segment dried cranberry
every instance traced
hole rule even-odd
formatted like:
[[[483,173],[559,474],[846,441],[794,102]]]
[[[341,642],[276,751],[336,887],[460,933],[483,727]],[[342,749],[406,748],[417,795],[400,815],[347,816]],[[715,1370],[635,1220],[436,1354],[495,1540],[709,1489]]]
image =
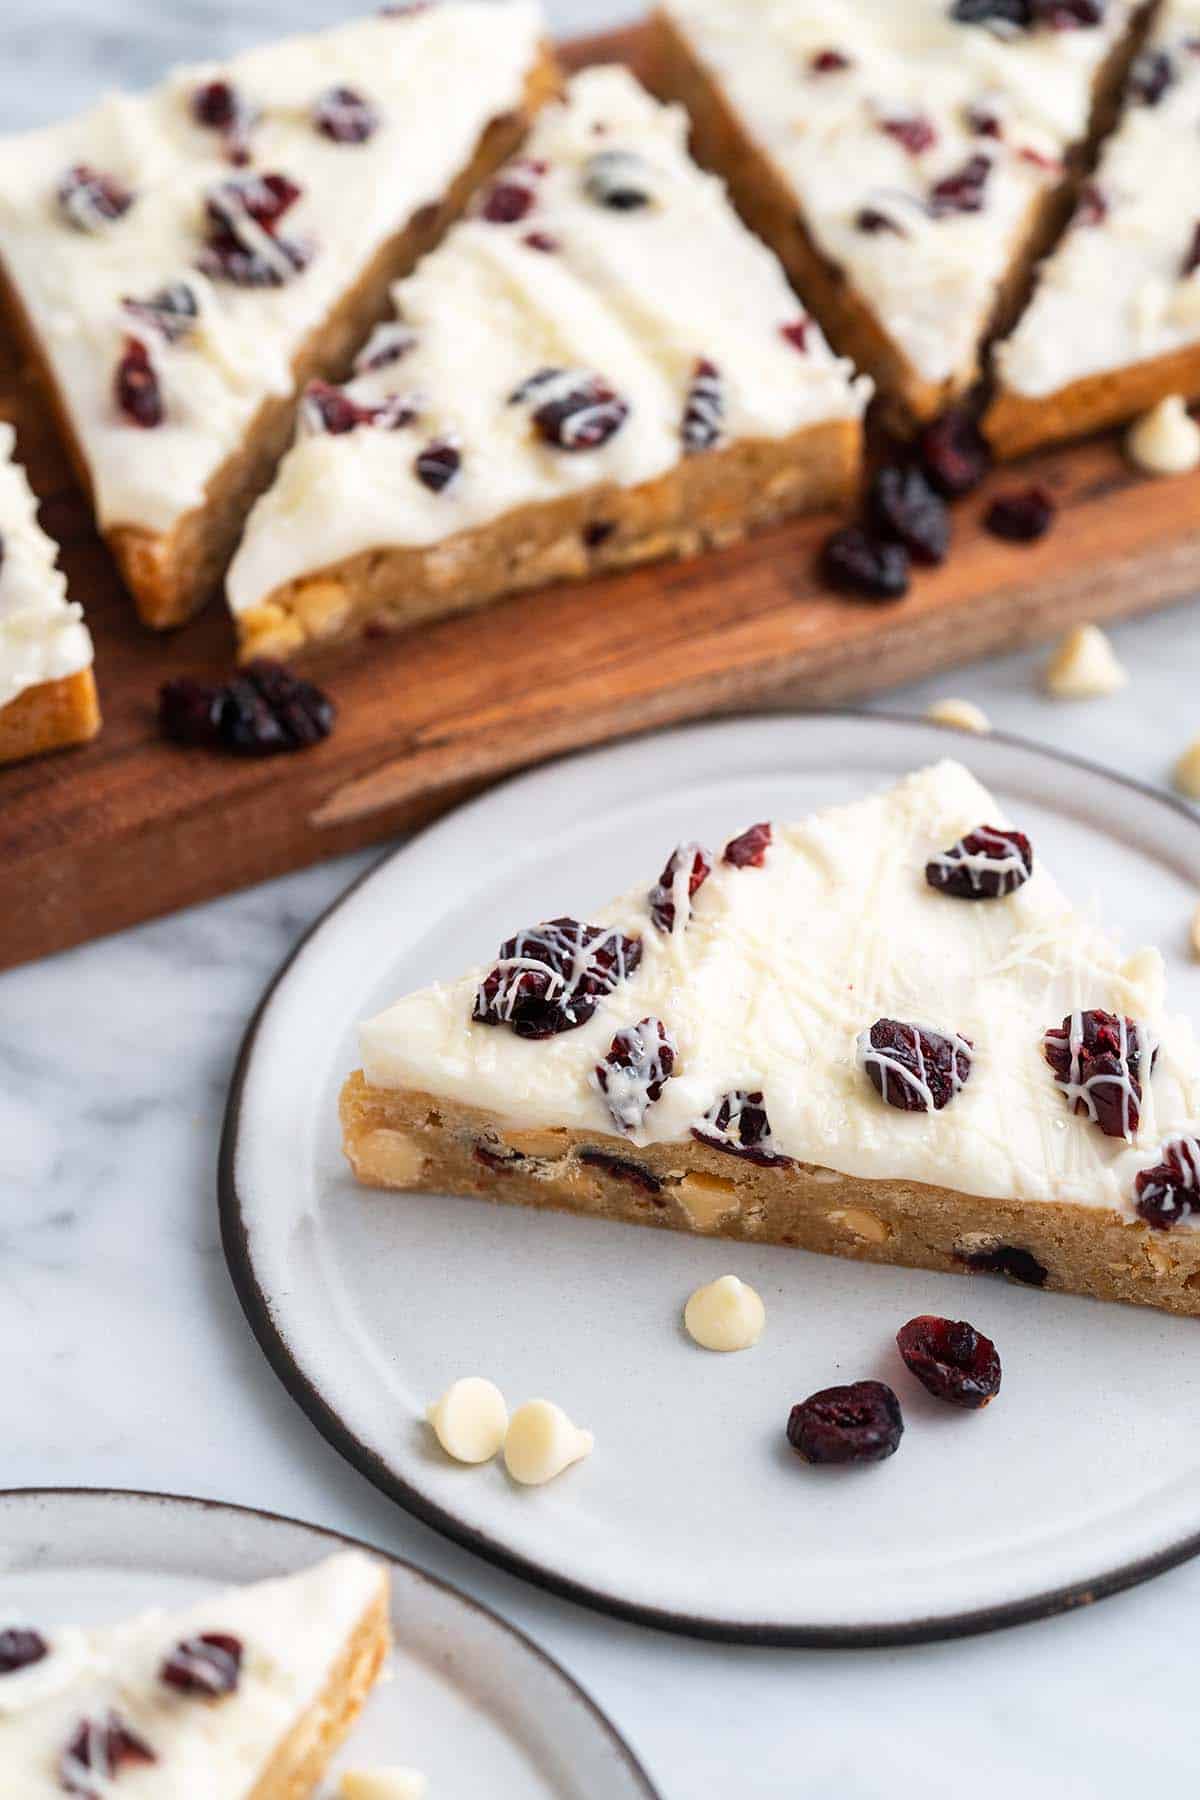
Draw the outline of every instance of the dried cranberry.
[[[954,0],[951,10],[951,17],[957,22],[968,24],[1005,24],[1028,27],[1032,20],[1030,0]]]
[[[536,203],[536,184],[546,172],[546,163],[521,159],[511,163],[489,189],[480,206],[481,216],[490,223],[503,224],[517,223],[526,217]]]
[[[937,142],[937,134],[930,120],[919,113],[905,116],[880,120],[880,128],[899,142],[910,154],[918,155],[932,147]]]
[[[532,422],[543,441],[569,452],[580,452],[603,446],[620,430],[628,417],[629,407],[602,377],[584,371],[549,368],[539,371],[511,394],[509,404],[529,404]]]
[[[250,155],[250,134],[257,116],[256,110],[230,82],[217,78],[199,87],[192,96],[192,114],[198,124],[222,134],[226,156],[235,164],[246,164]]]
[[[791,347],[801,353],[807,353],[808,339],[812,324],[811,318],[806,315],[784,324],[780,328],[780,334]]]
[[[1144,1060],[1148,1079],[1157,1061],[1157,1045],[1151,1040],[1144,1043],[1142,1029],[1135,1021],[1098,1009],[1067,1014],[1060,1027],[1047,1029],[1043,1042],[1044,1055],[1075,1114],[1089,1117],[1107,1136],[1131,1140],[1138,1131],[1142,1095],[1141,1076]]]
[[[821,553],[820,566],[825,580],[839,592],[860,598],[879,599],[899,599],[909,591],[910,560],[907,550],[896,542],[885,540],[858,525],[839,529],[826,540]]]
[[[973,415],[964,407],[951,407],[922,429],[918,443],[921,464],[933,487],[946,499],[961,498],[975,489],[987,474],[991,460],[990,451]]]
[[[58,1760],[59,1785],[67,1792],[93,1800],[108,1792],[108,1783],[118,1777],[126,1765],[141,1766],[154,1764],[158,1759],[147,1744],[133,1732],[115,1711],[110,1710],[103,1718],[84,1718]]]
[[[611,1176],[639,1187],[651,1195],[658,1195],[662,1188],[662,1181],[646,1168],[629,1158],[621,1157],[597,1148],[585,1147],[579,1151],[579,1161],[585,1165],[598,1167]]]
[[[762,1091],[747,1092],[738,1090],[721,1097],[692,1129],[692,1137],[705,1145],[765,1167],[789,1166],[793,1159],[777,1151]]]
[[[977,154],[972,156],[959,168],[941,179],[931,187],[929,197],[930,210],[935,217],[982,211],[986,186],[991,173],[992,163],[988,156]]]
[[[852,59],[841,51],[834,49],[826,49],[814,54],[810,60],[809,67],[815,74],[827,74],[843,71],[852,65]]]
[[[1000,1274],[1020,1284],[1042,1288],[1048,1279],[1048,1270],[1026,1249],[1009,1245],[998,1245],[992,1248],[968,1252],[956,1252],[956,1258],[974,1273],[991,1273]]]
[[[879,535],[903,544],[913,560],[926,565],[941,564],[947,555],[950,538],[950,517],[945,503],[917,466],[888,465],[879,469],[869,490],[867,509],[872,524]]]
[[[569,918],[561,918],[521,932],[501,945],[498,961],[478,987],[472,1014],[474,1021],[491,1026],[507,1025],[518,1037],[540,1040],[581,1027],[592,1017],[600,1001],[636,972],[642,959],[642,939],[627,937],[615,929],[583,924]]]
[[[899,1402],[891,1387],[879,1381],[860,1381],[849,1385],[832,1387],[816,1393],[792,1408],[787,1425],[787,1440],[793,1450],[809,1464],[842,1464],[884,1461],[897,1451],[905,1427]]]
[[[389,395],[377,404],[360,404],[344,389],[323,381],[311,381],[305,391],[301,408],[302,421],[307,432],[340,435],[348,433],[363,425],[391,430],[403,428],[417,416],[412,400],[399,395]]]
[[[257,658],[230,682],[220,686],[202,684],[184,677],[163,685],[159,698],[159,725],[164,737],[180,743],[225,748],[241,755],[262,755],[298,750],[330,735],[337,715],[332,702],[314,684],[301,680],[280,664]]]
[[[560,240],[545,231],[533,230],[524,235],[522,241],[527,247],[545,254],[554,254],[560,249]]]
[[[1061,174],[1064,166],[1061,159],[1042,150],[1026,145],[1017,150],[1019,159],[1044,172],[1057,175]]]
[[[585,546],[591,549],[599,548],[613,536],[617,528],[615,522],[604,520],[595,520],[589,522],[583,529],[582,536]]]
[[[666,1083],[673,1074],[677,1053],[676,1041],[660,1019],[650,1017],[616,1033],[605,1058],[594,1070],[596,1083],[605,1096],[615,1123],[623,1131],[634,1132],[643,1125],[648,1108],[660,1099]]]
[[[740,869],[749,867],[760,868],[765,864],[767,850],[771,845],[773,836],[772,827],[768,821],[753,825],[738,836],[730,840],[725,849],[722,860],[727,864]]]
[[[162,1664],[159,1677],[163,1683],[189,1695],[221,1697],[234,1693],[239,1685],[243,1646],[238,1638],[225,1634],[214,1633],[200,1635],[180,1642]]]
[[[1174,69],[1169,55],[1163,50],[1145,49],[1133,61],[1128,80],[1128,94],[1131,99],[1149,106],[1157,105],[1172,83],[1174,76]]]
[[[121,302],[124,310],[141,323],[154,329],[169,343],[174,343],[185,337],[194,328],[199,316],[199,302],[193,289],[184,281],[177,281],[161,289],[145,300],[126,298]]]
[[[1011,491],[996,497],[986,511],[983,522],[989,532],[1005,540],[1015,542],[1033,542],[1046,535],[1056,515],[1057,505],[1049,491],[1042,484],[1035,484],[1026,489]]]
[[[868,235],[878,235],[885,232],[906,238],[906,233],[896,220],[874,207],[864,207],[856,213],[855,224],[857,229]]]
[[[434,493],[441,493],[454,481],[460,471],[462,463],[461,451],[455,444],[447,440],[434,440],[418,453],[414,463],[414,470],[418,479]]]
[[[17,1672],[44,1659],[50,1650],[45,1639],[34,1629],[10,1626],[0,1630],[0,1677]]]
[[[959,1094],[972,1073],[972,1041],[957,1034],[950,1037],[932,1028],[883,1017],[858,1039],[859,1060],[868,1078],[886,1104],[908,1112],[941,1111]]]
[[[1097,226],[1104,221],[1108,213],[1108,202],[1103,192],[1095,182],[1088,182],[1080,189],[1074,217],[1075,223],[1087,227]]]
[[[905,1364],[932,1396],[964,1409],[982,1409],[998,1394],[1001,1384],[1001,1363],[994,1344],[965,1321],[953,1322],[941,1317],[926,1315],[911,1319],[897,1334],[897,1344]]]
[[[1162,1161],[1156,1166],[1142,1171],[1136,1179],[1137,1211],[1141,1218],[1156,1229],[1165,1230],[1200,1213],[1200,1141],[1193,1137],[1182,1137],[1166,1143],[1161,1150]]]
[[[980,900],[1006,897],[1019,889],[1032,876],[1033,856],[1030,841],[1024,834],[984,825],[963,837],[949,849],[930,860],[925,869],[926,880],[929,886],[949,895],[969,900]]]
[[[231,178],[209,191],[205,202],[209,228],[206,243],[196,265],[211,278],[246,286],[281,286],[307,267],[312,253],[309,245],[277,236],[278,223],[301,195],[301,189],[289,177],[276,173]]]
[[[317,100],[313,109],[313,123],[318,132],[339,145],[360,144],[369,140],[379,128],[380,118],[374,106],[358,91],[347,86],[335,85],[326,90]]]
[[[58,203],[66,219],[78,230],[94,233],[100,231],[123,216],[133,204],[133,194],[113,177],[81,164],[69,169],[60,182],[57,192]]]
[[[485,1143],[477,1143],[474,1149],[474,1158],[493,1173],[512,1173],[517,1165],[527,1160],[524,1154],[512,1148],[496,1149]]]
[[[132,424],[144,429],[156,428],[163,423],[164,410],[159,382],[145,344],[138,339],[132,337],[125,339],[125,346],[116,368],[114,379],[114,394],[117,407]]]
[[[388,321],[376,327],[355,360],[354,367],[356,373],[374,371],[397,362],[410,353],[417,343],[416,333],[400,321]]]
[[[724,388],[718,369],[710,360],[702,359],[696,363],[685,403],[681,432],[685,454],[693,454],[712,448],[721,437],[724,408]]]
[[[657,883],[648,896],[651,918],[658,929],[666,933],[674,932],[677,922],[685,928],[691,916],[691,900],[711,874],[712,855],[703,847],[693,842],[679,845],[672,853]]]
[[[1033,23],[1046,25],[1057,30],[1096,27],[1103,21],[1105,0],[1029,0]]]
[[[1195,272],[1200,266],[1200,223],[1196,224],[1186,253],[1181,266],[1181,276],[1185,278]]]
[[[970,130],[974,135],[997,139],[1003,137],[1003,128],[1001,119],[993,110],[982,106],[974,105],[968,108],[966,114],[966,122]]]
[[[647,163],[635,153],[617,150],[602,151],[588,160],[584,170],[584,189],[590,199],[611,210],[629,212],[643,209],[651,203],[653,183],[652,173]]]

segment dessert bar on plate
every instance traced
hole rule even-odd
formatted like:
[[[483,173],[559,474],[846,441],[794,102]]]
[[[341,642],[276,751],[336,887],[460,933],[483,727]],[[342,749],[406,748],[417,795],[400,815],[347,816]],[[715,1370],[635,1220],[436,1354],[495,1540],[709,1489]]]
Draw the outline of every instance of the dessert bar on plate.
[[[93,671],[93,646],[78,604],[68,601],[66,578],[57,567],[58,548],[37,523],[37,503],[22,468],[14,461],[15,434],[10,424],[0,422],[0,764],[89,740],[99,731],[100,717]]]
[[[1200,1314],[1200,1061],[1189,1024],[1165,1012],[1163,960],[1153,949],[1124,958],[1099,926],[1067,902],[1027,837],[962,766],[946,761],[909,777],[888,792],[787,825],[756,824],[724,846],[680,845],[660,875],[582,921],[560,918],[513,932],[492,963],[408,997],[361,1028],[362,1069],[347,1079],[341,1105],[345,1153],[366,1185],[461,1194],[947,1271],[999,1271],[1036,1285]]]
[[[1130,51],[1140,0],[846,0],[833,8],[824,0],[665,0],[656,18],[656,87],[688,105],[700,159],[726,176],[745,219],[776,249],[833,341],[871,375],[896,409],[926,419],[975,381],[983,339],[1018,305],[1031,267],[1061,221],[1067,178],[1092,134],[1106,120]]]
[[[477,185],[519,142],[532,110],[557,85],[536,0],[450,0],[440,7],[397,7],[382,16],[252,50],[223,63],[177,71],[148,95],[111,97],[77,120],[0,140],[0,268],[12,317],[46,382],[99,523],[147,622],[163,627],[186,619],[218,585],[244,519],[290,436],[296,390],[313,376],[340,376],[385,306],[389,282],[414,265]]]
[[[110,1627],[89,1629],[7,1617],[0,1623],[0,1791],[16,1800],[61,1800],[64,1793],[90,1800],[165,1800],[193,1795],[208,1800],[300,1800],[314,1789],[377,1679],[390,1647],[387,1573],[361,1552],[348,1550],[300,1574],[223,1592],[178,1612],[153,1612]]]
[[[1130,417],[1171,393],[1200,394],[1200,208],[1195,191],[1200,179],[1200,0],[1165,0],[1150,40],[1131,70],[1123,119],[1081,194],[1070,229],[1040,270],[1033,300],[1011,335],[995,348],[995,396],[983,424],[998,453],[1015,455],[1048,441],[1076,436]]]
[[[396,317],[369,341],[347,388],[312,387],[301,408],[297,442],[254,510],[229,576],[228,593],[245,654],[286,654],[315,639],[352,633],[367,624],[396,626],[478,605],[514,590],[735,540],[754,526],[843,498],[856,484],[867,385],[832,354],[771,253],[742,227],[718,182],[688,159],[684,116],[653,101],[624,68],[602,66],[575,77],[564,102],[542,110],[522,155],[506,167],[438,250],[395,290]]]

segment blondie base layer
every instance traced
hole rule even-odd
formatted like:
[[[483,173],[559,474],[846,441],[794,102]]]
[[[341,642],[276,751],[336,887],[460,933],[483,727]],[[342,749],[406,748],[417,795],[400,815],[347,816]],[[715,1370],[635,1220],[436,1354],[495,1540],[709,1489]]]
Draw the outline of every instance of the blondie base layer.
[[[544,108],[527,145],[415,275],[395,289],[396,318],[367,343],[349,386],[309,390],[296,444],[251,517],[227,586],[245,655],[288,654],[310,641],[462,610],[543,583],[731,542],[757,526],[842,499],[856,484],[866,386],[833,357],[770,253],[744,230],[717,183],[688,160],[682,115],[653,101],[626,71],[608,66],[576,77],[563,104]]]
[[[770,0],[670,0],[655,16],[655,88],[688,107],[699,160],[723,174],[746,221],[775,249],[834,344],[875,379],[894,423],[931,418],[976,381],[984,342],[1017,316],[1036,261],[1052,243],[1069,212],[1071,176],[1088,161],[1090,146],[1111,119],[1143,9],[1132,0],[1091,10],[1075,30],[1063,20],[1016,26],[942,0],[915,0],[893,8],[859,0],[833,14],[816,0],[786,6]]]
[[[340,378],[385,306],[389,285],[431,247],[477,187],[519,143],[535,110],[559,85],[534,0],[451,0],[443,6],[383,17],[247,52],[223,65],[180,70],[144,98],[114,97],[80,120],[0,142],[0,289],[12,325],[42,377],[81,481],[145,621],[158,627],[181,623],[217,589],[250,507],[267,483],[292,431],[297,393],[312,377]]]
[[[5,1793],[27,1800],[61,1800],[62,1793],[133,1800],[179,1800],[202,1793],[209,1800],[308,1800],[352,1725],[379,1675],[391,1644],[386,1571],[358,1552],[344,1552],[301,1574],[228,1591],[178,1613],[148,1613],[123,1624],[93,1630],[21,1620],[6,1629],[0,1740],[0,1773]]]
[[[994,352],[995,392],[983,429],[999,455],[1013,456],[1056,440],[1072,438],[1133,417],[1169,394],[1200,395],[1200,224],[1192,197],[1200,174],[1200,0],[1168,0],[1156,17],[1154,32],[1130,72],[1122,121],[1083,189],[1067,234],[1039,272],[1037,290],[1015,330]]]
[[[994,800],[958,764],[937,764],[886,793],[790,827],[753,826],[715,853],[691,842],[673,852],[659,881],[598,912],[595,925],[562,918],[515,934],[492,965],[410,997],[362,1028],[363,1068],[348,1079],[341,1102],[345,1154],[368,1186],[463,1194],[925,1268],[1006,1274],[1032,1285],[1200,1314],[1200,1138],[1200,1060],[1189,1024],[1164,1012],[1162,961],[1154,950],[1123,958],[1103,931],[1065,901],[1025,834],[1006,824]]]
[[[0,422],[0,765],[83,742],[99,731],[100,717],[93,671],[93,647],[79,605],[68,600],[66,579],[57,566],[58,548],[37,522],[37,504],[22,467],[15,461],[15,434],[10,424]]]

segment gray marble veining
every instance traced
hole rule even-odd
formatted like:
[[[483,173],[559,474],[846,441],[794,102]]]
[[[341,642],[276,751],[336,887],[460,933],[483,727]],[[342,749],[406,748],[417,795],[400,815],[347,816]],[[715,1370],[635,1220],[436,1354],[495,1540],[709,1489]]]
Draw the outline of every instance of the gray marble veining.
[[[1191,1647],[1200,1628],[1200,1564],[1070,1618],[957,1645],[861,1655],[739,1651],[671,1640],[594,1616],[539,1594],[451,1546],[389,1505],[334,1455],[282,1391],[246,1329],[220,1256],[213,1178],[224,1096],[241,1035],[264,985],[304,929],[369,859],[347,859],[0,978],[0,1486],[105,1483],[197,1493],[261,1505],[360,1533],[445,1575],[497,1606],[557,1654],[620,1723],[671,1800],[726,1794],[745,1800],[887,1800],[917,1787],[928,1800],[1115,1800],[1131,1790],[1167,1798],[1193,1791],[1197,1768]],[[318,22],[337,11],[331,0],[247,0],[221,6],[209,0],[7,0],[0,12],[0,90],[8,129],[70,111],[110,85],[151,81],[169,61],[214,54],[277,29]],[[1034,656],[1002,658],[886,698],[884,709],[919,711],[935,694],[962,693],[984,705],[996,723],[1160,784],[1181,744],[1200,729],[1194,696],[1200,605],[1119,627],[1114,637],[1133,678],[1125,694],[1087,705],[1056,706],[1036,690]],[[559,30],[589,28],[619,16],[604,0],[552,6]]]

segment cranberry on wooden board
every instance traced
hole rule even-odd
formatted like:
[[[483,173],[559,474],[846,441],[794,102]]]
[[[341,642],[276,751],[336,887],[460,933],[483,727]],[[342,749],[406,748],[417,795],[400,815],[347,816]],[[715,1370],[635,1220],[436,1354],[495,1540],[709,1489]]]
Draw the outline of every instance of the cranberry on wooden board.
[[[920,468],[912,465],[885,465],[878,470],[868,491],[867,514],[876,534],[902,544],[914,561],[927,565],[938,565],[946,559],[950,540],[950,515],[944,500],[934,489]]]
[[[964,407],[958,406],[948,409],[924,427],[918,439],[918,452],[922,467],[931,484],[945,499],[958,499],[973,491],[983,480],[991,466],[991,453],[973,414]]]
[[[994,535],[1012,542],[1034,542],[1046,535],[1056,516],[1057,505],[1049,491],[1039,483],[1026,489],[1010,491],[996,497],[985,512],[984,521],[986,529]]]
[[[602,928],[564,917],[518,933],[501,946],[498,960],[478,988],[471,1017],[477,1022],[490,1026],[508,1026],[518,1037],[539,1040],[576,1029],[591,1019],[601,998],[611,993],[640,966],[643,946],[640,938],[626,936],[613,928]]]
[[[995,1344],[965,1321],[953,1321],[928,1314],[910,1320],[897,1334],[897,1345],[908,1368],[932,1396],[964,1409],[977,1410],[987,1405],[1000,1390],[1002,1370]]]
[[[163,736],[177,743],[227,749],[239,755],[255,756],[294,751],[311,746],[331,734],[337,714],[333,704],[320,689],[294,675],[286,666],[259,658],[247,665],[238,675],[223,685],[206,684],[184,677],[164,683],[159,696],[159,724]]]
[[[824,579],[840,593],[856,598],[874,600],[893,600],[902,598],[909,590],[910,558],[904,546],[858,526],[849,526],[835,532],[825,541],[820,558],[820,571]]]
[[[819,1391],[792,1409],[787,1426],[787,1439],[792,1449],[809,1464],[828,1465],[880,1462],[895,1454],[905,1429],[900,1404],[893,1390],[882,1382],[869,1380]]]

